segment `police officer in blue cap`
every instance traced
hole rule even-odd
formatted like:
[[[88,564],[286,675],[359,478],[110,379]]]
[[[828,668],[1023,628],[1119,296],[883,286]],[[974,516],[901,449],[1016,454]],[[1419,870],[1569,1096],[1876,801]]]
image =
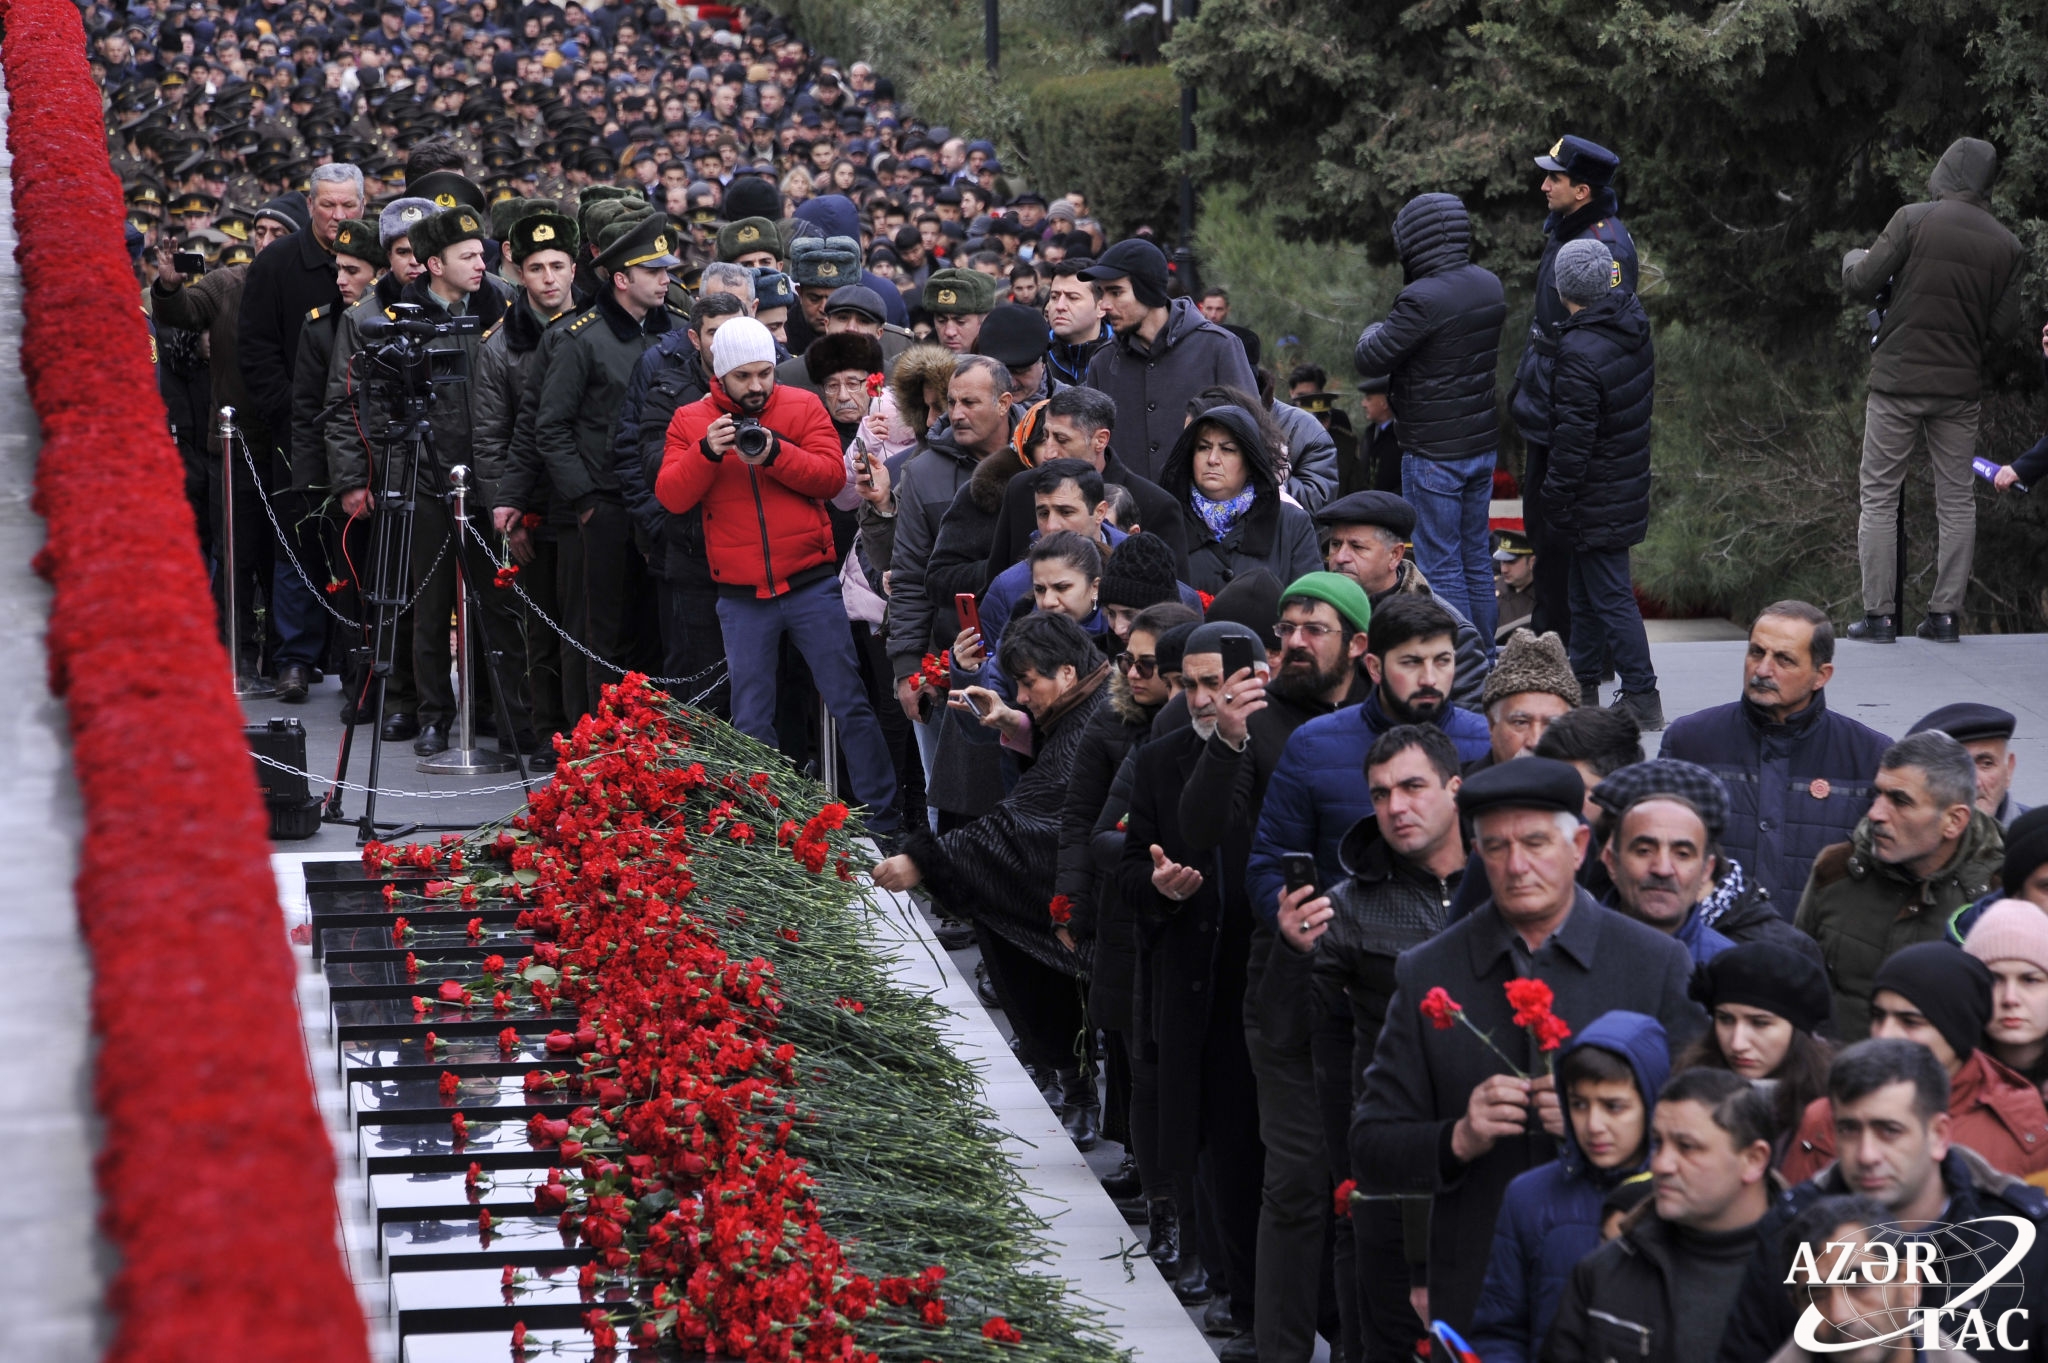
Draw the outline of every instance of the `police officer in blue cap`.
[[[1620,162],[1614,152],[1581,137],[1566,135],[1535,160],[1549,212],[1545,222],[1547,240],[1537,276],[1535,306],[1525,350],[1518,365],[1510,415],[1528,450],[1522,492],[1526,530],[1536,553],[1535,603],[1532,629],[1556,632],[1568,642],[1570,633],[1569,590],[1570,544],[1555,543],[1545,532],[1538,498],[1548,464],[1550,437],[1550,393],[1559,327],[1569,314],[1555,288],[1554,267],[1558,250],[1568,242],[1588,236],[1606,244],[1617,265],[1619,287],[1633,292],[1637,285],[1637,253],[1629,232],[1618,216],[1612,181]]]

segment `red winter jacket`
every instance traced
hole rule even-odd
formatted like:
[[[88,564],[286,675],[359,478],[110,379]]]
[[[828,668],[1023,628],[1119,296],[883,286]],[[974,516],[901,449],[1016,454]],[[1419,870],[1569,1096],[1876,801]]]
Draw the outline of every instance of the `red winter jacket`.
[[[708,428],[718,418],[738,410],[719,383],[705,397],[677,409],[667,429],[664,458],[654,491],[668,512],[681,514],[701,504],[709,568],[722,588],[750,587],[757,598],[767,599],[790,592],[793,580],[837,563],[832,530],[824,503],[845,486],[844,456],[828,414],[816,394],[777,383],[757,421],[781,437],[775,457],[765,466],[751,466],[731,451],[715,462],[704,454],[701,443]]]

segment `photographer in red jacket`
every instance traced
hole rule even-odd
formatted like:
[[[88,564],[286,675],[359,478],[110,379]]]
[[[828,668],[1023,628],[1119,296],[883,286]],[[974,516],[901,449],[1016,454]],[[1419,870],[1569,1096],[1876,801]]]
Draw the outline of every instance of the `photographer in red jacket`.
[[[780,641],[790,635],[838,725],[855,793],[869,807],[868,829],[886,833],[897,827],[896,778],[883,735],[858,676],[849,620],[841,598],[832,531],[824,503],[847,485],[846,466],[831,419],[815,394],[775,383],[776,345],[766,326],[742,316],[720,327],[711,347],[714,383],[706,397],[677,409],[667,430],[665,458],[654,490],[663,507],[677,515],[701,505],[709,566],[719,594],[717,605],[730,670],[733,724],[744,732],[773,746]]]

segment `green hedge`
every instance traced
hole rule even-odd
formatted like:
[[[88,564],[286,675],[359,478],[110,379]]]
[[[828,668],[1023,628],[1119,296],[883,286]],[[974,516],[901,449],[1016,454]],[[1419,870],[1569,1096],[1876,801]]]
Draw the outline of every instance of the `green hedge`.
[[[1077,189],[1087,194],[1091,209],[1115,238],[1146,222],[1170,240],[1178,220],[1178,178],[1170,166],[1178,152],[1179,89],[1169,69],[1163,67],[1115,68],[1039,81],[1025,88],[1024,151],[1030,181],[1050,197]]]

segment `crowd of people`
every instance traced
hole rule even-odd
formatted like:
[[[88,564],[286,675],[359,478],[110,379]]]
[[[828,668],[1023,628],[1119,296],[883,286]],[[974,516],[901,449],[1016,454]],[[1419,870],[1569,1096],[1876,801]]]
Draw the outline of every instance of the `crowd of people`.
[[[1485,1359],[1796,1360],[1879,1348],[1877,1324],[1959,1287],[1800,1280],[1797,1254],[1836,1244],[1875,1262],[1898,1222],[2041,1225],[2048,1205],[2048,816],[2014,800],[2013,714],[1970,700],[1942,706],[1896,741],[1827,706],[1837,638],[1825,611],[1782,600],[1755,617],[1734,701],[1671,721],[1655,761],[1640,740],[1667,723],[1628,563],[1648,524],[1654,354],[1609,150],[1572,135],[1533,158],[1548,239],[1512,393],[1495,391],[1507,306],[1456,195],[1420,194],[1391,224],[1407,286],[1358,340],[1355,405],[1313,364],[1277,374],[1221,289],[1195,288],[1146,229],[1113,240],[1081,194],[1039,195],[985,143],[921,121],[868,66],[818,55],[765,12],[620,3],[327,4],[324,0],[156,0],[86,13],[167,405],[207,555],[234,536],[249,657],[295,703],[336,672],[344,717],[429,756],[451,742],[450,619],[474,611],[485,731],[541,767],[605,683],[632,668],[842,782],[884,851],[875,883],[928,898],[949,944],[979,947],[982,988],[1076,1145],[1126,1151],[1104,1186],[1145,1230],[1148,1257],[1234,1360],[1409,1360],[1438,1321]],[[394,394],[432,375],[417,487],[389,491],[408,413]],[[1523,526],[1490,525],[1504,420],[1524,443]],[[402,595],[372,592],[378,517],[410,519]],[[1921,1343],[2028,1352],[1958,1315]],[[365,642],[381,611],[400,639],[381,688]],[[2048,1292],[2046,1241],[2025,1257],[2021,1306]],[[456,466],[470,470],[465,518],[442,495]],[[247,486],[231,527],[218,513],[226,477]]]

